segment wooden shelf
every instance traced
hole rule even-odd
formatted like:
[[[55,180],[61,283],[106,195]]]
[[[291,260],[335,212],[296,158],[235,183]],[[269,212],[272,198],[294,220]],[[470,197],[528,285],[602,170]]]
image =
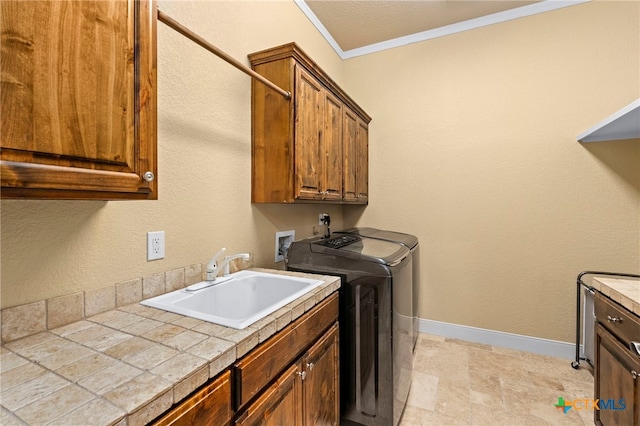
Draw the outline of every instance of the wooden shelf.
[[[607,141],[640,138],[640,98],[605,119],[590,129],[578,135],[578,141],[583,142]]]

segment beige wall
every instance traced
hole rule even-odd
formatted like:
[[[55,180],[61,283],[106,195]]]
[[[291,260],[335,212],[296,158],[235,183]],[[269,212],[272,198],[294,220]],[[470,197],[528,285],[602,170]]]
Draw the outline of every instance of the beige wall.
[[[295,229],[298,237],[309,236],[320,211],[331,213],[335,229],[356,223],[414,233],[420,237],[424,288],[420,314],[423,318],[566,341],[573,340],[575,275],[586,268],[638,272],[640,264],[640,141],[580,145],[574,136],[640,95],[638,3],[590,3],[341,62],[293,2],[158,2],[161,9],[245,63],[247,53],[295,40],[373,117],[370,134],[370,203],[369,207],[250,205],[250,85],[249,78],[159,23],[158,32],[159,173],[160,199],[152,202],[2,201],[2,308],[115,283],[207,260],[219,247],[226,246],[230,252],[252,251],[258,266],[273,266],[273,237],[277,230]],[[146,262],[146,231],[166,231],[166,259]]]
[[[232,252],[251,251],[256,265],[273,267],[275,231],[295,229],[298,238],[312,235],[312,227],[317,224],[318,213],[330,212],[334,227],[342,227],[342,208],[338,206],[307,206],[250,205],[251,145],[250,78],[159,22],[158,27],[158,91],[159,201],[2,201],[2,308],[116,283],[208,260],[221,246]],[[159,1],[159,8],[203,37],[248,65],[246,54],[296,40],[338,83],[342,80],[342,61],[293,2]],[[146,232],[159,230],[166,232],[166,256],[164,260],[146,262]]]
[[[420,303],[421,318],[571,342],[574,338],[575,278],[581,270],[603,270],[640,273],[640,140],[580,145],[575,136],[640,96],[640,2],[593,2],[352,59],[346,62],[347,87],[372,115],[370,177],[372,203],[359,219],[359,223],[414,233],[420,238],[423,293]]]

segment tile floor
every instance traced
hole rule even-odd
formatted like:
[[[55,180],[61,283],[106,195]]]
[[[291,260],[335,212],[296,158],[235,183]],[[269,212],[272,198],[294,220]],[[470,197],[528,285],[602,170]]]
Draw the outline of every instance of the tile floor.
[[[593,411],[570,409],[565,413],[554,406],[562,396],[567,401],[593,398],[593,379],[588,363],[582,362],[579,370],[572,369],[569,360],[425,334],[421,334],[418,340],[411,391],[400,426],[455,425],[506,425],[593,425]]]

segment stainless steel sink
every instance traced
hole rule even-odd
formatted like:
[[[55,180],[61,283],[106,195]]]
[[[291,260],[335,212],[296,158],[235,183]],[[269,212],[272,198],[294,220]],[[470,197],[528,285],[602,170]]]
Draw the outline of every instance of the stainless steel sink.
[[[157,308],[233,328],[243,329],[312,290],[322,284],[322,280],[245,270],[218,279],[214,282],[204,281],[183,289],[142,301],[141,304]]]

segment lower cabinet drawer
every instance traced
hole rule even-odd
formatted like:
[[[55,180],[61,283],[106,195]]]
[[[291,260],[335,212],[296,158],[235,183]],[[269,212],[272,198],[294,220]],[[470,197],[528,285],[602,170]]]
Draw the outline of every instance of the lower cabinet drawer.
[[[270,381],[276,377],[327,330],[338,319],[338,294],[335,293],[306,314],[298,319],[239,361],[234,364],[235,407],[236,411],[262,390]]]
[[[171,410],[153,424],[159,426],[171,425],[176,426],[209,425],[225,425],[230,421],[233,414],[231,403],[231,381],[230,377],[231,373],[228,369],[212,382],[201,389]]]
[[[599,293],[596,293],[595,300],[595,314],[597,321],[601,323],[605,328],[621,340],[625,346],[629,345],[631,341],[640,341],[640,319],[620,305]]]

